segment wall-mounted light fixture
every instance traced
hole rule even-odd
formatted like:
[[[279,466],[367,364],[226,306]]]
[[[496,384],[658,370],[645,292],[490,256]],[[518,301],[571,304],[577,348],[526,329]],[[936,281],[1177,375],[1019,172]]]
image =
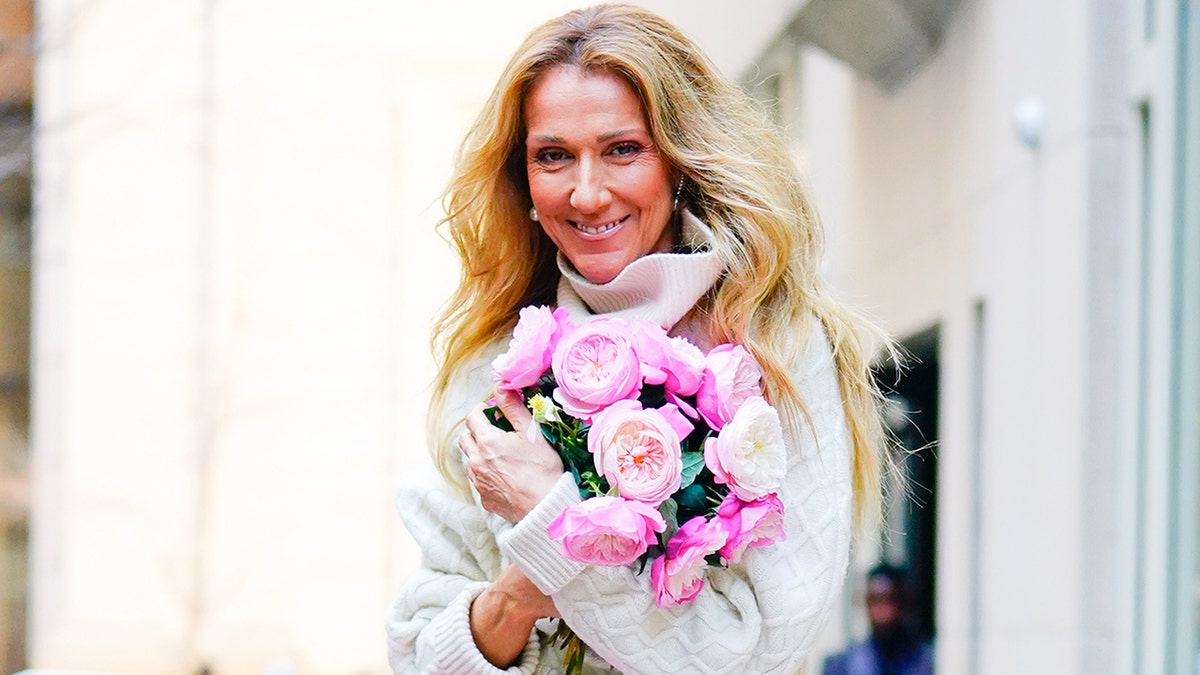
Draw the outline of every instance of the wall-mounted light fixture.
[[[1014,121],[1018,137],[1025,146],[1032,150],[1038,149],[1041,145],[1044,132],[1046,112],[1045,102],[1036,96],[1025,97],[1014,107]]]

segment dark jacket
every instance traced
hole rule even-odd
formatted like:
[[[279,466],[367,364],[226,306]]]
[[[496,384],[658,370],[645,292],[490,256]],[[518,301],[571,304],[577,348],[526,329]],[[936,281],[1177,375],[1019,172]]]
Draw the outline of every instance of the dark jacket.
[[[851,646],[844,651],[827,658],[824,665],[823,675],[933,675],[934,656],[931,643],[917,643],[910,649],[889,659],[884,659],[872,639]]]

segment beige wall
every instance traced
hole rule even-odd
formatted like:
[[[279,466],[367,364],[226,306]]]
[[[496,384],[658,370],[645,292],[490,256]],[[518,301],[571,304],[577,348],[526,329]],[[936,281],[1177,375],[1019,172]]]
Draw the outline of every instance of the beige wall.
[[[261,673],[270,664],[290,664],[300,673],[385,673],[382,621],[401,579],[418,559],[390,504],[397,483],[428,476],[422,438],[429,319],[458,272],[433,230],[438,196],[456,144],[511,49],[535,21],[560,11],[564,3],[359,3],[352,12],[315,2],[84,2],[49,0],[38,5],[43,46],[38,65],[38,226],[36,260],[34,598],[30,646],[32,664],[152,674],[184,673],[207,661],[219,673]]]
[[[1121,191],[1096,182],[1120,171],[1112,152],[1118,150],[1125,118],[1104,113],[1120,106],[1121,88],[1100,84],[1120,63],[1120,52],[1095,41],[1098,30],[1121,18],[1090,2],[1016,3],[965,0],[953,15],[942,50],[900,90],[890,95],[817,51],[802,49],[798,65],[800,146],[830,231],[829,275],[846,297],[870,309],[899,338],[940,324],[941,399],[939,457],[937,605],[939,673],[1094,672],[1098,663],[1112,668],[1114,587],[1112,540],[1100,538],[1114,519],[1115,440],[1091,432],[1112,426],[1103,410],[1091,407],[1088,386],[1113,386],[1117,378],[1088,360],[1111,352],[1116,333],[1097,330],[1093,281],[1118,262],[1096,256],[1104,224],[1123,212]],[[1021,143],[1014,129],[1014,109],[1029,96],[1041,99],[1047,112],[1043,145],[1033,150]],[[1085,589],[1085,580],[1106,580],[1106,596]],[[984,303],[984,324],[976,325],[976,303]],[[1110,491],[1107,500],[1087,496],[1100,488]]]

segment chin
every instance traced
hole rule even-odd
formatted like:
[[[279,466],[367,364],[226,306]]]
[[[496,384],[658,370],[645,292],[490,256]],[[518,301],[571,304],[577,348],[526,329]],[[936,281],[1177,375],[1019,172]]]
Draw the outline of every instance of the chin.
[[[572,264],[581,276],[590,282],[596,284],[605,284],[616,278],[628,265],[632,261],[620,260],[594,260],[584,260],[582,264],[576,264],[572,260]]]
[[[579,272],[585,279],[592,283],[600,285],[608,283],[617,277],[621,270],[614,271],[597,271]]]

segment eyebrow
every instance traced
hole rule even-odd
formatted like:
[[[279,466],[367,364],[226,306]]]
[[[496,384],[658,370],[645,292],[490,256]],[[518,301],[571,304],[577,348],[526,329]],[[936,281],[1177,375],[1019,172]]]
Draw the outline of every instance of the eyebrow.
[[[597,137],[596,142],[601,143],[627,134],[644,133],[642,129],[636,128],[631,128],[610,132]],[[551,135],[541,135],[532,138],[535,142],[546,143],[562,144],[566,142],[562,137]]]
[[[597,142],[604,142],[623,135],[637,133],[642,133],[641,129],[633,128],[635,129],[627,129],[611,132],[603,135],[597,138]]]

